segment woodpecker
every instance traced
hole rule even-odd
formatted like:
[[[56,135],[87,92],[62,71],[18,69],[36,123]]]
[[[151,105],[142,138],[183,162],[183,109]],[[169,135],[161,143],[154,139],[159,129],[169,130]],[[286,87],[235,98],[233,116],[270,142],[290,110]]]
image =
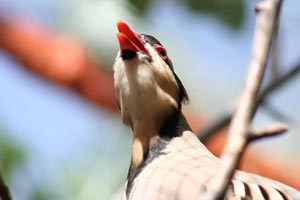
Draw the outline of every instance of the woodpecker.
[[[173,65],[164,46],[153,36],[136,32],[125,22],[121,20],[117,22],[118,31],[117,36],[120,48],[113,66],[115,91],[123,123],[131,127],[133,131],[133,142],[132,157],[127,179],[124,195],[124,199],[141,200],[174,200],[196,199],[204,191],[209,180],[213,179],[216,172],[222,167],[221,163],[198,139],[192,131],[181,110],[182,103],[189,101],[189,97],[182,83],[174,71]],[[256,175],[236,170],[226,195],[226,199],[276,199],[281,200],[295,199],[300,200],[300,193],[294,189],[278,182]]]

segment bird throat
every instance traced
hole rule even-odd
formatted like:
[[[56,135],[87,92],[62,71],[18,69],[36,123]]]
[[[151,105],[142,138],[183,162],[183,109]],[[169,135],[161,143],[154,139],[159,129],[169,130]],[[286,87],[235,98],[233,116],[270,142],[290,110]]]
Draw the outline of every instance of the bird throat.
[[[175,137],[180,137],[185,130],[191,130],[184,116],[180,110],[175,109],[172,113],[162,124],[158,129],[144,129],[138,128],[134,130],[134,138],[133,145],[132,158],[130,168],[128,173],[127,180],[126,195],[128,196],[132,188],[135,179],[143,169],[155,159],[161,155],[166,154],[165,149],[171,140]]]
[[[141,164],[143,162],[148,158],[150,150],[156,148],[159,140],[163,139],[168,141],[175,137],[181,136],[182,132],[180,127],[189,127],[186,122],[185,118],[180,110],[174,109],[171,115],[164,120],[164,122],[158,127],[153,125],[143,126],[136,126],[134,129],[134,134],[133,147],[131,165],[131,169],[137,169]],[[184,124],[184,126],[181,125]]]
[[[159,137],[159,136],[158,132],[154,129],[143,130],[143,129],[138,128],[134,131],[134,135],[133,146],[132,155],[131,168],[134,169],[138,168],[138,167],[141,163],[147,159],[149,149],[155,145]]]

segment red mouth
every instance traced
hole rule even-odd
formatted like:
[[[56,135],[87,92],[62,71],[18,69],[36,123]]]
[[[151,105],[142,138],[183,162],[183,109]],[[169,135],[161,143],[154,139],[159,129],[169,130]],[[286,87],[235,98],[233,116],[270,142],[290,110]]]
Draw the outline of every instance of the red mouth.
[[[130,50],[135,52],[142,51],[149,55],[149,51],[148,51],[143,43],[140,38],[140,34],[136,32],[124,21],[121,20],[117,22],[117,23],[118,30],[117,37],[119,41],[121,53],[122,56],[122,50]]]

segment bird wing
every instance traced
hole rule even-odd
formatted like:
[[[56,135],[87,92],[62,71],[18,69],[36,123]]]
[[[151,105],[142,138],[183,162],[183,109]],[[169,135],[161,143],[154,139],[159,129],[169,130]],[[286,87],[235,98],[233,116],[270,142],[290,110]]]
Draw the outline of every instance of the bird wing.
[[[170,200],[175,199],[180,200],[191,199],[197,199],[202,192],[206,190],[206,185],[208,181],[214,178],[221,166],[220,160],[211,153],[198,139],[192,131],[184,131],[181,137],[173,138],[160,153],[158,157],[148,164],[136,178],[128,199],[137,200],[146,200],[150,199],[163,200],[167,199]],[[237,171],[228,190],[226,199],[284,199],[282,200],[295,199],[300,200],[300,194],[295,190],[278,182],[252,174],[243,172]]]

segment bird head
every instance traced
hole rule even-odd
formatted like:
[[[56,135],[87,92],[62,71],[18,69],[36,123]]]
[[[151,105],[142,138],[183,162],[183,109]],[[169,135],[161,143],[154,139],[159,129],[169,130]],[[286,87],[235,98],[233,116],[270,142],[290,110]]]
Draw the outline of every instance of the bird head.
[[[174,99],[176,103],[175,107],[180,110],[182,102],[188,101],[189,98],[186,91],[177,75],[175,74],[173,66],[166,49],[157,39],[152,36],[146,34],[142,34],[135,31],[124,21],[121,20],[117,22],[118,31],[117,36],[120,47],[114,66],[115,74],[115,84],[122,78],[119,76],[127,76],[127,81],[129,76],[135,76],[136,79],[139,76],[145,83],[148,81],[158,85],[158,87],[168,94]],[[118,90],[117,93],[117,97],[122,98],[118,96]],[[143,72],[139,74],[138,71]]]

